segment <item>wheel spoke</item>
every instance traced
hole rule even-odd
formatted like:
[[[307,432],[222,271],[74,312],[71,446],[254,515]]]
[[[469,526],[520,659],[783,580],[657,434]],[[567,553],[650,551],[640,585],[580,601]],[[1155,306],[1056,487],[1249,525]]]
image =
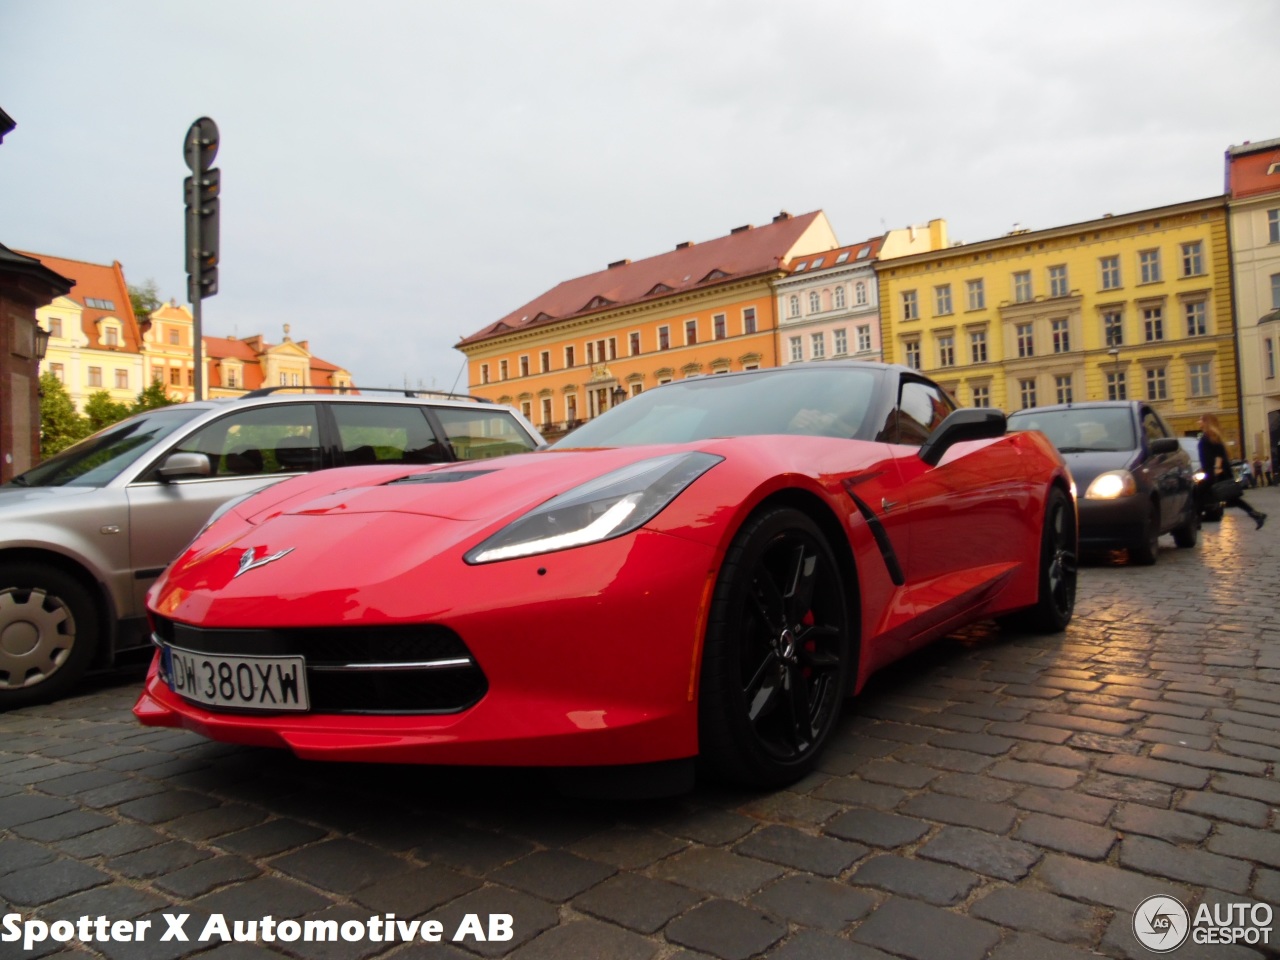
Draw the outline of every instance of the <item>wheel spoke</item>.
[[[818,558],[816,553],[806,549],[804,545],[797,545],[788,559],[787,580],[787,587],[785,595],[786,613],[790,625],[800,624],[805,616],[810,613],[817,579]]]
[[[756,613],[768,633],[776,634],[786,627],[786,607],[783,595],[767,570],[761,569],[756,572],[752,586],[751,597]]]
[[[780,686],[780,673],[777,659],[771,652],[746,689],[748,704],[748,719],[754,724],[762,717],[772,713],[776,705]]]
[[[806,751],[812,743],[812,727],[811,706],[808,683],[799,670],[793,669],[787,671],[786,677],[787,699],[791,724],[791,748],[797,756]]]

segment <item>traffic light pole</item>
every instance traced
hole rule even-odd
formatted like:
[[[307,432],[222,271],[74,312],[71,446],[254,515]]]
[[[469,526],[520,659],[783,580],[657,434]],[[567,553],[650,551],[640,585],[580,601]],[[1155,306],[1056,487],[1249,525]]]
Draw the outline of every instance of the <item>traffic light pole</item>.
[[[195,248],[188,251],[190,275],[189,292],[191,296],[193,321],[194,399],[199,401],[204,399],[204,387],[201,278],[201,234],[198,211],[188,204],[186,214],[189,221],[188,233],[189,241]],[[199,123],[194,123],[189,130],[185,156],[194,157],[199,155]],[[193,170],[193,179],[199,171]]]
[[[202,300],[217,293],[217,266],[219,259],[219,213],[220,171],[210,168],[219,145],[217,125],[206,116],[191,124],[184,142],[184,158],[193,175],[184,181],[184,198],[186,206],[186,263],[193,320],[194,399],[204,399]]]

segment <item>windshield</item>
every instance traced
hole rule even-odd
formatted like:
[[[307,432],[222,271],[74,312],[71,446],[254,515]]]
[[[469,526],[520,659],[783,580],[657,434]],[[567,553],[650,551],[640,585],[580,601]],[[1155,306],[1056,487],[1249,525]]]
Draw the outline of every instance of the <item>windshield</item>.
[[[1008,430],[1013,431],[1038,430],[1045,434],[1060,453],[1133,450],[1138,446],[1131,413],[1129,407],[1081,407],[1061,410],[1027,410],[1011,414],[1008,419]]]
[[[176,405],[145,413],[113,425],[77,443],[28,471],[14,478],[6,485],[31,487],[73,485],[78,486],[104,486],[166,437],[204,411],[200,408]]]
[[[699,377],[671,383],[631,398],[575,430],[551,448],[562,449],[691,442],[721,437],[769,434],[796,434],[868,439],[876,433],[870,409],[883,371],[878,367],[805,368],[780,368],[744,375]]]

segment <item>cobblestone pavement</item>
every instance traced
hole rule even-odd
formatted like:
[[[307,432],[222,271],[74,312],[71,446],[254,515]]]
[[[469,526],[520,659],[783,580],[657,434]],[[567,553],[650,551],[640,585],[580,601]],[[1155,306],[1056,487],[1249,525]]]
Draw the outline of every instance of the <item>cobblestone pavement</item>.
[[[128,713],[138,678],[118,678],[58,704],[0,715],[0,900],[25,919],[153,918],[152,934],[144,943],[0,943],[0,958],[94,953],[107,958],[204,956],[226,960],[283,954],[303,958],[673,958],[994,958],[1149,957],[1131,932],[1135,907],[1148,896],[1170,893],[1189,907],[1258,901],[1280,907],[1280,785],[1274,776],[1280,756],[1280,489],[1264,489],[1249,496],[1275,519],[1260,533],[1238,512],[1205,528],[1197,550],[1177,550],[1166,537],[1157,567],[1094,564],[1083,569],[1077,618],[1065,636],[1045,639],[979,629],[946,641],[882,674],[850,708],[820,771],[788,791],[757,794],[705,787],[675,800],[622,803],[562,799],[535,773],[307,764],[281,752],[217,745],[184,733],[141,728]],[[358,920],[387,915],[440,920],[446,942],[198,943],[206,917]],[[466,915],[511,914],[511,939],[448,943]],[[1278,956],[1275,946],[1198,945],[1188,940],[1175,957]],[[189,913],[188,942],[160,941],[164,913]]]

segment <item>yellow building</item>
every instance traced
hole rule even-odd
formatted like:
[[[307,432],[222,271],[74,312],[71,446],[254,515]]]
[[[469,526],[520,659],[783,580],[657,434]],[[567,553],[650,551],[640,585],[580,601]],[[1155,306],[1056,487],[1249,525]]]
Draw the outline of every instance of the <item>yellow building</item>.
[[[1065,402],[1106,399],[1148,399],[1179,435],[1195,435],[1197,418],[1206,411],[1218,414],[1229,437],[1239,436],[1239,410],[1225,203],[1220,196],[1033,232],[1024,229],[999,238],[879,262],[880,312],[885,359],[916,367],[946,386],[961,404],[1014,409]]]
[[[785,263],[795,257],[832,249],[839,245],[825,215],[819,211],[800,216],[783,213],[762,227],[743,226],[706,243],[681,242],[671,251],[636,262],[620,260],[599,272],[563,282],[507,316],[456,344],[467,357],[470,393],[518,407],[551,439],[631,395],[669,380],[777,365],[774,280],[785,275]]]
[[[161,382],[168,396],[176,401],[185,402],[195,399],[194,383],[193,316],[185,307],[170,302],[154,310],[148,317],[138,320],[141,333],[146,383]]]

